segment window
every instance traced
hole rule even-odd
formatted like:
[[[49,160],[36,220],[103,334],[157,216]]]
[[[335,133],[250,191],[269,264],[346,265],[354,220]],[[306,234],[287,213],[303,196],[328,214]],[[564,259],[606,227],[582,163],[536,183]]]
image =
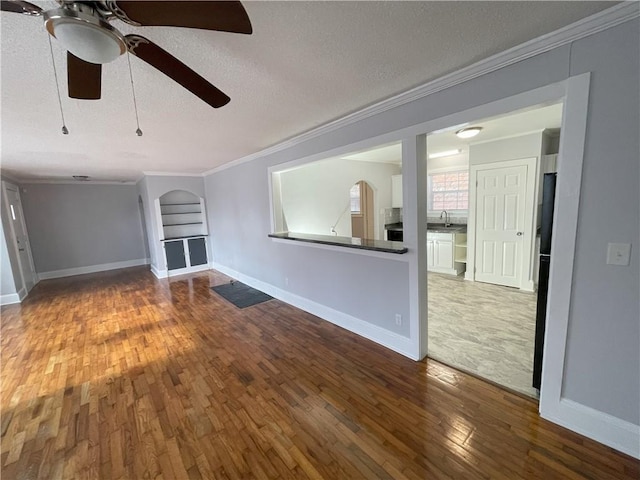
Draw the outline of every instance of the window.
[[[360,183],[357,183],[351,187],[350,192],[350,209],[351,213],[356,214],[361,214],[361,202]]]
[[[463,171],[458,171],[430,174],[428,177],[428,210],[432,211],[451,210],[468,210],[469,184],[469,173],[467,169]]]

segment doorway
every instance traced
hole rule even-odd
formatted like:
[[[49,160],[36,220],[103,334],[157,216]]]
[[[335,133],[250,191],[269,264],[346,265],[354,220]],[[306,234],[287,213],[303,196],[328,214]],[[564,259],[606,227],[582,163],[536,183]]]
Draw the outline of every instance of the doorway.
[[[373,190],[367,182],[360,180],[351,187],[350,192],[350,201],[351,223],[352,237],[367,239],[374,239],[374,207]]]
[[[26,296],[37,282],[37,277],[32,256],[30,244],[21,202],[19,189],[17,186],[7,182],[2,182],[2,187],[7,218],[9,219],[9,234],[11,237],[8,247],[13,250],[18,264],[19,275],[23,285],[16,286],[20,297]],[[24,295],[19,291],[24,289]]]
[[[430,242],[453,247],[439,250],[437,270],[434,261],[427,261],[429,327],[427,335],[429,357],[535,399],[540,393],[533,385],[534,343],[535,345],[538,272],[536,261],[539,255],[540,193],[542,175],[557,164],[546,159],[550,156],[557,158],[563,105],[557,103],[522,110],[473,122],[477,135],[460,141],[460,127],[452,127],[427,136],[427,186],[428,190],[427,255],[431,253]]]

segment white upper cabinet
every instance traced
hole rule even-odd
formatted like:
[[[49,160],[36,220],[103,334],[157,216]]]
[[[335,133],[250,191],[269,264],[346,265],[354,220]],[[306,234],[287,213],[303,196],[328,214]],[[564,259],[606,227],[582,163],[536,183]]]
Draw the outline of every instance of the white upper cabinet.
[[[403,198],[402,179],[402,175],[394,175],[391,177],[392,183],[392,208],[403,208]]]

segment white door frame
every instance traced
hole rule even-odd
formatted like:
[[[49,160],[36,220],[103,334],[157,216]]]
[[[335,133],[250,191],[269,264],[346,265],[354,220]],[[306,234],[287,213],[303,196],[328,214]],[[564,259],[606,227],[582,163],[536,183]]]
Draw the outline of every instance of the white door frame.
[[[19,245],[17,243],[17,237],[10,208],[10,204],[7,191],[9,189],[15,189],[20,200],[20,208],[18,213],[20,220],[24,226],[25,234],[27,238],[26,251],[31,270],[33,273],[33,282],[34,286],[40,281],[36,271],[31,250],[31,244],[23,212],[22,200],[21,200],[19,187],[15,184],[6,181],[2,181],[2,198],[5,210],[5,214],[9,224],[9,233],[11,240],[7,245],[12,251],[13,255],[16,259],[17,267],[21,282],[20,288],[17,288],[20,301],[29,293],[30,289],[27,288],[27,284],[20,259]]]
[[[609,417],[562,397],[569,320],[570,316],[582,174],[587,128],[590,80],[590,71],[561,81],[446,116],[403,130],[406,136],[423,132],[432,132],[467,122],[474,121],[553,101],[563,101],[562,133],[560,140],[558,175],[554,216],[554,235],[552,239],[552,251],[563,253],[553,257],[550,265],[549,290],[539,411],[542,417],[626,452],[637,452],[637,434],[629,430],[626,425],[618,426],[622,421],[612,423]],[[418,358],[423,358],[427,354],[426,333],[428,326],[427,311],[421,312],[417,319],[418,325],[412,324],[412,340],[418,349]],[[420,230],[420,219],[415,212],[404,212],[405,234],[415,229]],[[404,187],[411,190],[405,198],[418,197],[416,182],[406,182]],[[420,259],[411,258],[410,273],[415,270],[418,275],[422,274]],[[415,275],[411,275],[410,282],[411,293],[422,294],[420,285],[414,281]],[[403,157],[403,171],[406,162],[412,159]],[[386,141],[393,140],[385,136]],[[424,272],[426,276],[426,258]]]
[[[525,200],[525,211],[523,247],[519,284],[520,290],[533,291],[534,287],[532,277],[532,250],[535,244],[535,204],[539,171],[539,162],[537,156],[519,159],[472,165],[470,167],[470,189],[469,198],[473,199],[469,204],[467,232],[467,272],[464,278],[475,281],[475,268],[476,220],[477,188],[476,184],[478,171],[521,166],[527,166],[527,174]]]

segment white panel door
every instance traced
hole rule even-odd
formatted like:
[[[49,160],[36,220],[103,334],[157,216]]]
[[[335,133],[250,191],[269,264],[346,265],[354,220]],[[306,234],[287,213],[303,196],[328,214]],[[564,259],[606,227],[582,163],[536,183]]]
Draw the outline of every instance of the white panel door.
[[[8,213],[11,223],[11,233],[14,237],[18,253],[20,271],[23,281],[23,285],[28,293],[36,282],[36,276],[33,265],[30,246],[19,193],[17,187],[9,184],[5,184],[5,190]]]
[[[475,279],[478,281],[520,288],[522,271],[527,173],[527,166],[495,168],[477,171],[476,206],[476,251],[475,264],[476,270]]]

